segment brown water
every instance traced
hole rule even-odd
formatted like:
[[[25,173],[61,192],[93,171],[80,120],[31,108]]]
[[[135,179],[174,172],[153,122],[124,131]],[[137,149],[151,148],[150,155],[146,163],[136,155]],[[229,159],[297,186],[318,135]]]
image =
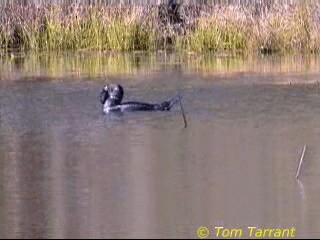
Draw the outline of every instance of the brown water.
[[[137,56],[115,56],[128,65],[112,73],[104,57],[96,57],[98,69],[89,73],[81,59],[61,57],[66,62],[75,61],[74,68],[80,70],[76,77],[68,65],[55,70],[50,64],[39,61],[29,62],[34,57],[24,57],[22,65],[16,65],[15,59],[3,60],[0,85],[0,238],[161,238],[197,238],[197,229],[204,225],[211,230],[211,238],[215,238],[214,227],[241,228],[248,237],[247,227],[253,226],[261,228],[296,228],[296,237],[320,237],[320,196],[319,191],[320,159],[320,85],[303,83],[317,82],[320,76],[317,57],[307,60],[299,57],[258,59],[232,58],[209,58],[203,64],[209,66],[227,62],[240,62],[236,67],[219,69],[213,68],[201,69],[189,58],[180,58],[169,61],[161,54],[156,56],[144,56],[142,62],[137,63]],[[183,100],[189,127],[184,129],[179,107],[170,112],[136,113],[103,116],[98,98],[101,87],[106,83],[105,76],[112,82],[120,82],[125,88],[127,100],[140,100],[155,102],[169,98],[178,92],[184,92]],[[299,182],[295,180],[296,169],[304,144],[307,148]],[[300,84],[284,85],[287,81]]]

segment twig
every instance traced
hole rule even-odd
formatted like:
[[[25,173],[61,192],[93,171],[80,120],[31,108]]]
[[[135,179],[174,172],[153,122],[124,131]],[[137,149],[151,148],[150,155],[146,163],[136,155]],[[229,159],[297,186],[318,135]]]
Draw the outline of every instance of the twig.
[[[306,145],[305,145],[302,152],[298,167],[296,175],[296,179],[298,179],[300,173],[301,165],[302,167],[302,162],[303,162],[306,150]]]
[[[179,98],[179,101],[180,105],[183,118],[184,124],[184,128],[187,128],[187,122],[185,114],[182,103],[181,98],[180,94],[178,98]]]

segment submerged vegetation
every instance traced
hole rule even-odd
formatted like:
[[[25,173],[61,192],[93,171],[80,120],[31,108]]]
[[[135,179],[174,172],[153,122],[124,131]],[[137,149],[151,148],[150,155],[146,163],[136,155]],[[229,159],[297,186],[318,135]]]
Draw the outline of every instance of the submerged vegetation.
[[[32,3],[27,5],[11,4],[0,7],[0,43],[1,53],[13,50],[11,49],[40,51],[57,50],[88,50],[111,51],[161,50],[172,49],[191,52],[246,53],[302,52],[307,53],[318,53],[320,49],[320,5],[315,3],[305,4],[275,4],[266,6],[214,5],[114,5],[97,4],[93,5],[75,4],[70,5],[40,4]]]

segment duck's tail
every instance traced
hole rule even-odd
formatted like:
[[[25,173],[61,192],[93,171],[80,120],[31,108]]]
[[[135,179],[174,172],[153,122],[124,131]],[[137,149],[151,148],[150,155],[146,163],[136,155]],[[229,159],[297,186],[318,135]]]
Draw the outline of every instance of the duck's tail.
[[[179,103],[180,99],[181,101],[182,95],[183,94],[179,93],[169,101],[169,107],[168,105],[169,109],[169,110],[173,107],[178,103]]]
[[[180,103],[180,106],[183,119],[184,123],[184,128],[187,128],[187,121],[184,110],[181,100],[182,98],[182,94],[180,93],[178,94],[167,103],[169,103],[168,105],[168,109],[166,110],[169,110],[178,103]]]
[[[165,101],[160,104],[159,103],[159,108],[164,111],[170,111],[172,107],[174,107],[178,102],[179,104],[180,98],[181,100],[182,94],[180,93],[178,94],[174,97],[168,101]]]

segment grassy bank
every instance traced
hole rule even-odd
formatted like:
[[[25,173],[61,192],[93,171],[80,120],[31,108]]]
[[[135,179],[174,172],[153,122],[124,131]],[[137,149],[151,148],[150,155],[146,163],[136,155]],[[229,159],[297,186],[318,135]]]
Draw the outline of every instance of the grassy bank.
[[[320,20],[320,10],[318,6],[303,5],[295,6],[290,6],[275,6],[257,16],[251,8],[247,9],[239,7],[229,7],[223,8],[213,11],[209,16],[200,18],[197,26],[195,30],[186,36],[178,37],[177,45],[181,49],[187,49],[191,51],[197,51],[204,52],[209,50],[213,51],[252,52],[272,53],[277,52],[296,52],[315,53],[319,52],[320,42],[319,26]]]
[[[49,50],[82,50],[121,51],[174,49],[180,51],[201,52],[254,53],[293,52],[318,53],[320,49],[320,6],[316,4],[308,5],[275,5],[266,7],[246,6],[225,6],[199,5],[179,6],[173,10],[165,7],[141,5],[132,6],[110,5],[103,5],[87,6],[79,4],[73,5],[40,5],[30,4],[26,6],[16,5],[9,5],[5,7],[0,7],[0,47],[2,52],[14,50],[32,50],[37,52]]]

